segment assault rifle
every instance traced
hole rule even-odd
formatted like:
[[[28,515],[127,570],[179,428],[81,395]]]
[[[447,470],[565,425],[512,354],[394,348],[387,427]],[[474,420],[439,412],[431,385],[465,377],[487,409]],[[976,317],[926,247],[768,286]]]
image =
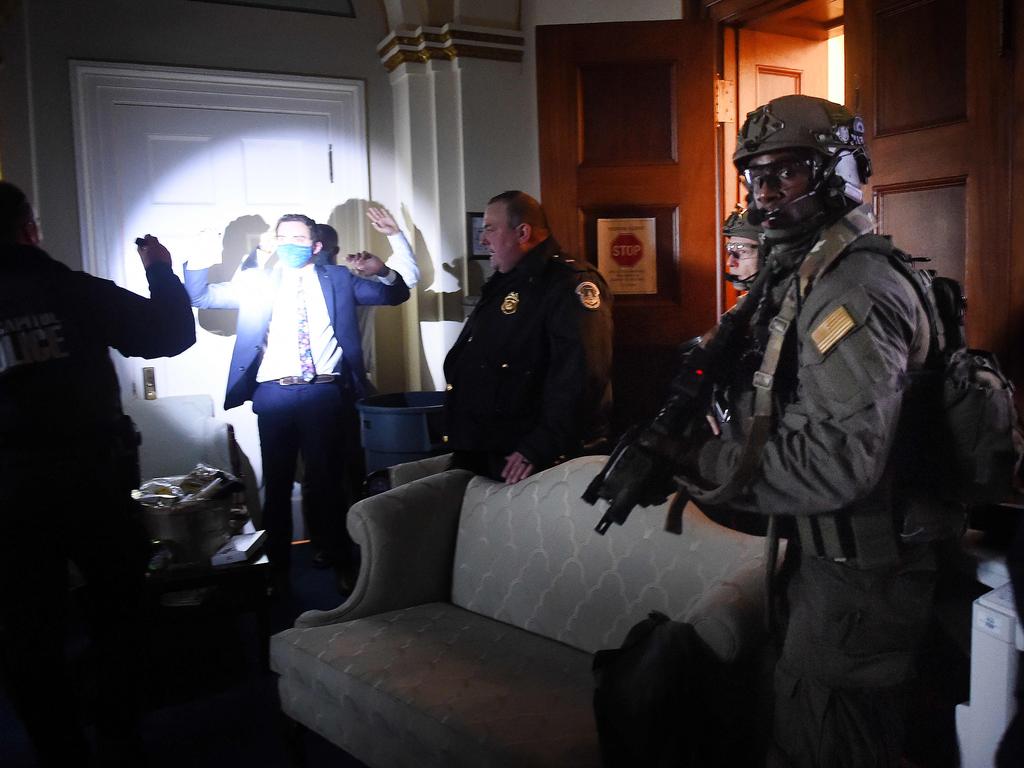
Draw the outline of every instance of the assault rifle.
[[[594,529],[603,536],[612,523],[623,524],[635,506],[648,506],[660,503],[678,489],[674,476],[679,465],[693,445],[695,432],[703,427],[711,402],[714,385],[725,380],[724,371],[734,353],[735,337],[746,326],[763,293],[768,270],[762,269],[750,291],[739,304],[723,316],[714,331],[683,354],[679,372],[673,380],[669,398],[651,422],[644,426],[635,425],[623,435],[602,470],[590,483],[581,498],[591,506],[601,499],[607,500],[610,505]],[[677,498],[677,506],[687,500]]]

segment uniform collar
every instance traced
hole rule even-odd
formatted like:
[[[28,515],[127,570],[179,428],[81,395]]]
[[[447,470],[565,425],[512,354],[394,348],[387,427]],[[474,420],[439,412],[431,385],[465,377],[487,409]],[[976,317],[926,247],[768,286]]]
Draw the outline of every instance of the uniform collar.
[[[502,286],[510,284],[516,284],[522,279],[528,280],[541,274],[552,260],[558,257],[560,248],[556,240],[552,237],[548,237],[525,254],[515,268],[507,273],[494,272],[484,284],[481,290],[481,296],[488,296],[492,291],[502,290]]]
[[[528,277],[533,277],[541,274],[553,258],[557,258],[561,250],[554,236],[550,236],[527,252],[510,275],[524,275]]]
[[[55,260],[43,250],[37,246],[12,243],[0,245],[0,268],[10,270],[38,269],[44,267],[60,266],[66,268],[66,266]]]

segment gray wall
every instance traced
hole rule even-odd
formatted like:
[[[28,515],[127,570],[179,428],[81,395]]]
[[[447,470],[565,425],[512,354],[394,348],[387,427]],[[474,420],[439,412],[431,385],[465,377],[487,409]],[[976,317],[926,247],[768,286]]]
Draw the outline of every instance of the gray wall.
[[[363,79],[366,84],[372,198],[388,203],[394,198],[393,119],[389,79],[376,54],[376,45],[387,33],[386,18],[380,0],[354,0],[355,19],[182,0],[91,0],[82,3],[63,0],[22,0],[18,10],[0,26],[0,155],[4,178],[23,187],[34,201],[42,221],[46,250],[74,268],[82,267],[68,60],[76,59]]]

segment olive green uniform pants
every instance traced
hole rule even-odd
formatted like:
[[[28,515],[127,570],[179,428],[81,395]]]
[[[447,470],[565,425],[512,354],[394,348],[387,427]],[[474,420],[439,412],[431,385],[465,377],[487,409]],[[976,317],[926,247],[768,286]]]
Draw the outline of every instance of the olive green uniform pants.
[[[768,766],[850,768],[899,765],[905,728],[904,704],[906,684],[914,672],[914,656],[928,626],[936,575],[935,556],[926,544],[904,551],[898,564],[864,571],[840,562],[803,555],[787,588],[789,616],[781,657],[774,673],[774,745]]]

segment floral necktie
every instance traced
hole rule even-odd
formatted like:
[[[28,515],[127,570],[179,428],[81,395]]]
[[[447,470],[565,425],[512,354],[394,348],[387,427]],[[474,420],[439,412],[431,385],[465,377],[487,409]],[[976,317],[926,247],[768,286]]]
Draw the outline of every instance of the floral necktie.
[[[298,287],[296,292],[297,304],[298,339],[298,350],[302,379],[308,382],[314,380],[316,373],[310,343],[308,315],[302,279],[298,280]]]

